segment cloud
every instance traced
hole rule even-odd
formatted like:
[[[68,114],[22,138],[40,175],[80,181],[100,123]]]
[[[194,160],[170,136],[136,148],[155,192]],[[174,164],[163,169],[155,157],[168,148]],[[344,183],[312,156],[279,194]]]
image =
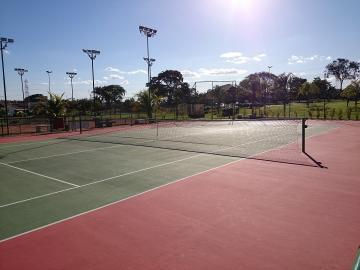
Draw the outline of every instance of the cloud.
[[[307,73],[305,72],[294,72],[293,74],[296,76],[302,77],[307,75]]]
[[[226,60],[226,62],[236,64],[244,64],[248,62],[253,61],[259,62],[262,61],[263,58],[267,56],[265,55],[267,54],[263,53],[250,57],[248,56],[244,56],[243,53],[239,52],[227,52],[220,55],[220,58],[225,58]]]
[[[121,82],[120,85],[128,85],[131,83],[127,80],[125,80]]]
[[[182,72],[181,70],[181,74],[182,74],[184,78],[198,78],[200,77],[199,73],[193,71],[187,70],[183,70]]]
[[[333,59],[331,58],[333,57],[329,56],[314,55],[306,57],[304,56],[291,55],[289,59],[288,57],[288,64],[292,65],[295,64],[303,64],[314,61],[329,61]]]
[[[147,74],[147,71],[143,70],[144,69],[139,69],[131,71],[123,71],[117,68],[112,67],[109,67],[105,68],[105,71],[110,72],[121,74],[135,75],[138,74]]]
[[[201,77],[202,75],[207,76],[213,76],[232,75],[242,75],[248,72],[247,71],[247,70],[242,69],[228,68],[213,68],[215,69],[200,68],[199,70]]]
[[[106,66],[105,71],[112,72],[118,72],[119,74],[120,70],[119,69],[111,67],[107,67]]]
[[[5,49],[5,50],[2,51],[7,55],[10,55],[10,51]]]
[[[333,83],[337,82],[336,81],[336,78],[333,76],[328,76],[330,77],[326,78],[327,81]]]
[[[120,73],[132,75],[137,74],[147,74],[147,71],[140,69],[137,70],[125,72],[125,71],[120,72]]]
[[[226,52],[228,53],[224,53],[219,56],[222,58],[232,58],[244,56],[243,55],[241,52]]]
[[[124,78],[124,77],[118,74],[111,74],[107,76],[102,77],[105,78],[103,79],[107,81],[110,80],[123,80]]]
[[[73,80],[73,84],[82,85],[92,85],[92,80],[82,80],[79,78],[78,80],[74,81]],[[95,80],[95,85],[102,85],[107,83],[107,81],[105,80]],[[66,84],[70,84],[70,82],[66,82]]]

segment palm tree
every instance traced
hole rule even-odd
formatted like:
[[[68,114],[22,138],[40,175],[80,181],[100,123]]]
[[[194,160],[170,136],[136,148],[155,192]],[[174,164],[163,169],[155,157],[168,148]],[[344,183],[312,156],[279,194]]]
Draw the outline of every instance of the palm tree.
[[[66,111],[66,100],[63,99],[64,93],[60,95],[59,95],[49,92],[49,99],[47,103],[46,110],[47,108],[47,115],[51,117],[52,118],[56,118],[64,116]]]

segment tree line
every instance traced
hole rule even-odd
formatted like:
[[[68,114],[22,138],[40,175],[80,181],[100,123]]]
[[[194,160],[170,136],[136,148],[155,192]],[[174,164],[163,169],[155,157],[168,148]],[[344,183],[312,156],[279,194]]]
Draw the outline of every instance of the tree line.
[[[50,94],[48,102],[43,99],[33,109],[33,113],[39,115],[54,115],[54,112],[59,115],[74,111],[88,112],[115,109],[121,109],[122,111],[145,112],[151,117],[152,112],[161,107],[170,107],[177,108],[177,105],[185,103],[202,104],[209,108],[213,108],[218,111],[226,105],[234,108],[247,107],[253,111],[257,108],[264,106],[264,112],[266,116],[266,105],[277,104],[283,104],[283,115],[292,102],[305,102],[308,107],[311,102],[321,100],[323,103],[324,117],[326,112],[326,101],[333,99],[345,99],[348,105],[350,101],[354,101],[356,110],[358,101],[360,97],[360,62],[340,58],[328,64],[325,68],[323,78],[317,77],[310,81],[290,73],[284,73],[277,75],[267,72],[259,72],[250,74],[238,83],[223,85],[215,85],[214,88],[201,93],[184,81],[183,75],[178,70],[166,70],[151,79],[148,90],[141,90],[133,97],[125,99],[126,91],[121,85],[112,85],[96,87],[94,92],[95,96],[95,109],[92,99],[64,100],[62,96]],[[339,82],[340,87],[336,88],[329,80],[330,76]]]

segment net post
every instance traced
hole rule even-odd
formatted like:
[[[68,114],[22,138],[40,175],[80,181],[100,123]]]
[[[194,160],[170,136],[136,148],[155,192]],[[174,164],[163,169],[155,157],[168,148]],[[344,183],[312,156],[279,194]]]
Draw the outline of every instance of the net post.
[[[359,246],[356,256],[353,266],[353,268],[351,269],[355,270],[359,270],[360,268],[360,246]]]
[[[306,137],[306,129],[308,126],[306,124],[307,118],[302,118],[302,152],[305,153],[306,153],[306,147],[305,149],[306,143],[305,145]]]

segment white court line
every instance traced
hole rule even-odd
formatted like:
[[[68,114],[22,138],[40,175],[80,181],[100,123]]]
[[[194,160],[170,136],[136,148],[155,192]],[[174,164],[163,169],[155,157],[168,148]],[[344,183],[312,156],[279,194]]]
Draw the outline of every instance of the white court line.
[[[106,149],[121,147],[127,146],[129,145],[123,144],[116,144],[118,145],[111,146],[94,148],[85,150],[76,151],[67,153],[51,155],[47,156],[43,156],[34,158],[19,160],[8,162],[3,164],[12,164],[29,161],[36,160],[45,159],[49,158],[58,157],[76,154],[89,152]],[[97,143],[96,141],[88,141],[79,139],[78,141],[84,142]],[[154,141],[154,139],[149,140],[143,141],[140,143],[144,143]],[[104,144],[103,142],[99,142],[100,144]]]
[[[0,243],[34,232],[48,227],[68,220],[84,215],[115,204],[134,198],[153,191],[176,183],[182,181],[186,180],[195,176],[199,175],[233,164],[245,159],[246,158],[240,158],[222,165],[206,170],[184,177],[170,182],[156,187],[130,196],[110,203],[104,205],[78,214],[62,219],[45,225],[19,234],[0,240]],[[335,129],[331,129],[318,135],[324,134],[334,130]],[[65,189],[61,191],[56,192],[52,193],[54,194],[66,191]],[[81,188],[81,187],[76,187],[67,189],[67,190]],[[274,149],[272,149],[262,152],[265,153]],[[205,154],[200,154],[196,156],[207,155]],[[49,195],[46,194],[41,196],[44,197]],[[195,157],[194,156],[187,158],[189,159]],[[314,137],[317,135],[313,135],[309,137]],[[294,143],[292,142],[286,145]],[[257,155],[262,154],[258,153]],[[27,199],[30,200],[32,199]]]
[[[13,161],[5,163],[6,164],[12,164],[29,161],[44,159],[64,156],[76,154],[89,152],[106,149],[120,147],[125,145],[114,145],[116,146],[111,146],[95,148],[84,150],[77,151],[60,154],[56,154],[47,156],[43,156],[39,157],[26,159]]]
[[[28,173],[32,174],[45,178],[55,181],[59,182],[76,187],[80,187],[81,186],[68,182],[52,177],[48,176],[38,173],[21,168],[15,166],[0,162],[1,165],[5,166],[22,171]]]
[[[156,165],[149,167],[133,171],[125,173],[111,177],[99,180],[94,181],[83,185],[78,185],[72,188],[65,189],[58,191],[45,194],[18,201],[2,205],[0,205],[0,208],[3,208],[9,206],[18,204],[36,199],[45,197],[64,192],[70,190],[84,187],[108,181],[125,176],[152,169],[165,166],[179,162],[191,159],[197,157],[207,155],[211,155],[213,154],[203,153],[199,153],[201,154],[194,155],[186,158],[180,159],[173,161]],[[214,153],[221,151],[223,151],[237,147],[249,144],[255,143],[266,139],[262,139],[260,140],[251,142],[235,146],[219,149],[221,150],[214,151]],[[12,165],[4,164],[3,162],[3,165],[11,166]]]
[[[51,140],[42,141],[38,141],[26,143],[20,144],[15,143],[5,144],[3,147],[1,143],[0,145],[0,150],[2,149],[14,147],[20,146],[24,146],[36,144],[45,144],[47,143],[51,145],[50,142],[55,142],[54,144],[60,140],[62,139],[53,140],[55,139],[49,139]]]
[[[104,205],[84,212],[77,214],[67,218],[62,219],[34,229],[27,231],[11,237],[0,240],[0,243],[3,242],[34,232],[45,228],[65,221],[81,216],[85,214],[90,213],[109,206],[140,196],[153,191],[167,186],[196,176],[208,172],[227,166],[240,161],[241,159],[237,159],[237,160],[218,166],[210,169],[193,174],[173,181],[139,193],[130,196],[110,203]]]

